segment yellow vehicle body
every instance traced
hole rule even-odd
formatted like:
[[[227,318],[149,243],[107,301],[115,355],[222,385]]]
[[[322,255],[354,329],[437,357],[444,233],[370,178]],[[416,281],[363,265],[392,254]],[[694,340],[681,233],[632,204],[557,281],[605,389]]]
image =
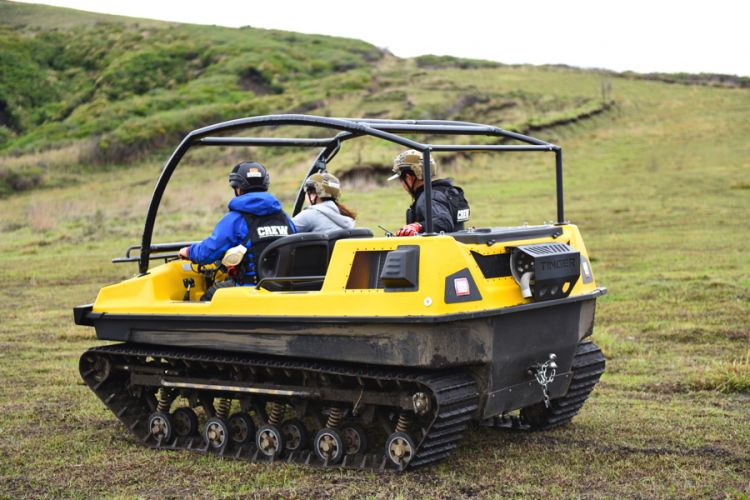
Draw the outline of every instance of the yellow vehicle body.
[[[535,243],[564,242],[578,250],[587,262],[588,255],[577,226],[570,224],[559,227],[563,233],[556,238],[544,237],[492,244],[464,244],[447,234],[430,237],[346,239],[336,243],[321,289],[314,291],[284,291],[276,292],[254,287],[237,287],[218,290],[212,301],[203,303],[198,300],[205,291],[204,278],[183,261],[173,261],[151,269],[149,273],[101,289],[93,307],[93,312],[115,314],[147,314],[280,316],[308,318],[312,316],[336,316],[350,318],[425,316],[432,317],[460,313],[479,312],[529,303],[532,299],[524,299],[512,276],[485,278],[471,252],[486,256],[506,254],[515,246]],[[356,253],[391,251],[402,245],[415,245],[420,247],[419,285],[416,291],[387,292],[383,289],[352,288],[352,273],[358,271],[354,265]],[[482,299],[446,304],[444,294],[445,278],[467,267]],[[577,280],[569,297],[593,293],[598,287],[593,279],[587,283]],[[190,290],[190,301],[185,301],[183,279],[193,278],[197,285]]]

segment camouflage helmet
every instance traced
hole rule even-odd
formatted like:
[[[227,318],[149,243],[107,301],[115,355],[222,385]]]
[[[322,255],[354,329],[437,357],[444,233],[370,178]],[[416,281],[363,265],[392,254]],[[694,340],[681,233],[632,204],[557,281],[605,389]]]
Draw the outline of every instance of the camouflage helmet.
[[[319,172],[308,177],[304,185],[305,191],[314,190],[318,197],[322,199],[329,198],[337,201],[341,195],[340,181],[334,176],[327,172]]]
[[[421,152],[411,149],[409,149],[401,153],[395,158],[392,170],[395,174],[387,179],[391,181],[399,178],[403,172],[413,172],[418,179],[423,179],[423,155]],[[434,179],[437,174],[436,164],[434,160],[430,157],[430,166],[431,178]]]

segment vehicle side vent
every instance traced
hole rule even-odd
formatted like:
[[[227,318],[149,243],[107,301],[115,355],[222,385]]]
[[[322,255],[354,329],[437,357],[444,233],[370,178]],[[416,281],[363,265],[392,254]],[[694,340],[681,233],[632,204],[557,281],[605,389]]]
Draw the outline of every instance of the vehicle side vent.
[[[489,255],[483,255],[473,251],[471,253],[484,276],[487,279],[502,277],[507,277],[512,275],[510,267],[510,254],[506,253]]]
[[[357,251],[355,255],[350,274],[347,282],[346,289],[383,289],[385,286],[380,278],[388,251]]]
[[[524,298],[532,298],[537,301],[563,298],[569,295],[580,276],[580,253],[569,245],[560,243],[545,243],[519,246],[512,249],[510,262],[512,275],[521,288]]]
[[[419,253],[419,246],[413,245],[398,246],[396,250],[388,252],[380,277],[385,287],[385,292],[396,291],[414,291],[418,289]]]
[[[550,244],[528,245],[518,248],[523,248],[525,252],[531,255],[538,256],[552,255],[569,252],[573,249],[566,244],[556,243],[548,243]]]

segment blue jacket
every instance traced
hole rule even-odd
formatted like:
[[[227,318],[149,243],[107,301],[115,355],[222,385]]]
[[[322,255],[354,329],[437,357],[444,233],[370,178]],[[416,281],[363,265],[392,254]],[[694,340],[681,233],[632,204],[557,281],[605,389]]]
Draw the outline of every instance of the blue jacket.
[[[283,211],[282,206],[278,199],[268,192],[251,192],[233,198],[228,204],[229,212],[218,222],[210,236],[201,242],[190,246],[188,255],[190,260],[199,264],[207,264],[220,260],[228,249],[240,244],[245,244],[248,236],[248,228],[243,216],[243,212],[255,216],[263,216],[275,214]],[[251,257],[245,276],[254,276],[255,272],[253,262]],[[288,216],[287,217],[294,233],[297,230]],[[248,253],[252,253],[251,242],[246,244],[248,247]]]

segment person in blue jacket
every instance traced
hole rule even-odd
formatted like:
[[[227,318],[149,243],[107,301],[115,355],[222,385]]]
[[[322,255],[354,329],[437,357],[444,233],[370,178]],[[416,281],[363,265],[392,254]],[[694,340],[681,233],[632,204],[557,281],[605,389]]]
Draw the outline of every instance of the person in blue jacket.
[[[235,286],[255,286],[256,280],[257,260],[265,247],[277,238],[296,233],[295,225],[284,211],[280,202],[274,195],[268,192],[270,177],[265,167],[257,162],[242,162],[234,167],[229,175],[229,183],[235,193],[235,197],[228,204],[229,212],[218,222],[210,236],[201,242],[180,249],[179,256],[198,264],[207,264],[221,260],[229,249],[242,245],[247,249],[241,262],[233,271],[234,277],[215,284],[207,290],[201,300],[211,300],[217,289]]]

